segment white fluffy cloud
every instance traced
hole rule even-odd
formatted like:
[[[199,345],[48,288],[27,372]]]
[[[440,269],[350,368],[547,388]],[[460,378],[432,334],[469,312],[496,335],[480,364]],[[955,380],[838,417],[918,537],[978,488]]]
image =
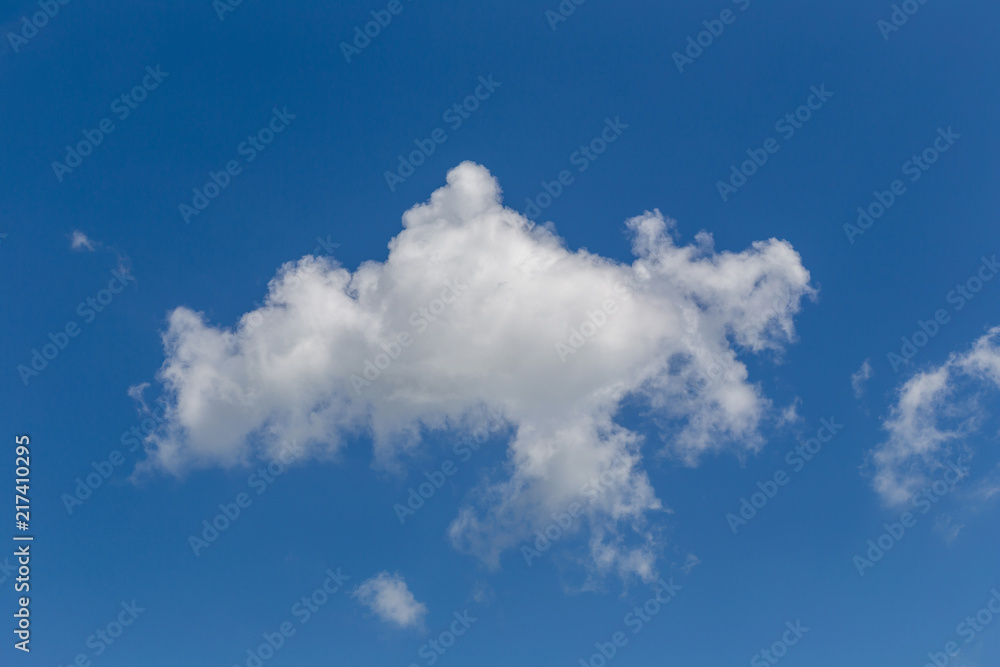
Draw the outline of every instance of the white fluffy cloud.
[[[428,607],[416,600],[400,573],[391,574],[384,571],[361,583],[352,595],[369,608],[384,621],[406,628],[421,626]]]
[[[264,305],[230,327],[213,326],[187,307],[174,310],[163,338],[167,357],[159,375],[167,401],[165,429],[150,438],[148,466],[177,473],[191,467],[240,464],[256,457],[274,456],[289,441],[301,456],[327,457],[339,451],[346,433],[370,434],[380,465],[399,465],[401,453],[419,446],[421,429],[468,429],[480,422],[486,409],[500,410],[515,433],[508,445],[508,475],[481,489],[461,510],[450,531],[453,544],[496,566],[500,555],[548,523],[612,468],[623,469],[588,502],[580,524],[588,525],[592,563],[600,569],[652,577],[656,540],[643,521],[648,512],[662,509],[642,465],[641,438],[612,419],[627,395],[644,401],[653,417],[670,428],[665,439],[667,451],[693,465],[703,452],[729,445],[754,450],[762,444],[757,428],[771,407],[736,354],[778,350],[794,338],[793,318],[803,297],[813,295],[807,271],[789,242],[774,239],[758,241],[742,252],[715,252],[710,234],[698,232],[693,245],[676,245],[675,223],[653,210],[627,221],[635,259],[629,264],[566,247],[550,226],[538,226],[501,204],[499,185],[484,167],[465,162],[447,174],[447,184],[403,216],[403,230],[391,241],[385,262],[368,261],[352,273],[329,258],[306,257],[284,265],[270,284]]]
[[[888,504],[901,504],[907,502],[928,483],[930,474],[945,467],[949,457],[960,452],[970,453],[964,439],[977,430],[984,416],[979,406],[978,394],[983,388],[1000,387],[1000,327],[995,327],[978,339],[968,351],[953,354],[941,365],[918,373],[900,387],[898,397],[883,425],[889,438],[875,448],[871,456],[874,469],[874,487]]]

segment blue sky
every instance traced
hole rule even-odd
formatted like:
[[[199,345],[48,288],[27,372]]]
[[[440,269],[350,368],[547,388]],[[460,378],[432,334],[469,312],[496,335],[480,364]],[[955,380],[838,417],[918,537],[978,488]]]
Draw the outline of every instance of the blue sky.
[[[16,1],[3,9],[0,250],[3,291],[2,478],[14,481],[14,436],[30,434],[32,454],[31,655],[12,647],[13,577],[1,556],[6,664],[383,665],[926,665],[992,666],[1000,655],[1000,591],[996,398],[1000,379],[996,270],[998,194],[997,7],[991,3],[804,3],[719,0],[658,7],[632,2],[425,3],[419,1],[275,4],[261,2],[100,5]],[[226,511],[235,518],[209,542],[204,527]],[[427,499],[412,514],[399,510],[422,485]]]

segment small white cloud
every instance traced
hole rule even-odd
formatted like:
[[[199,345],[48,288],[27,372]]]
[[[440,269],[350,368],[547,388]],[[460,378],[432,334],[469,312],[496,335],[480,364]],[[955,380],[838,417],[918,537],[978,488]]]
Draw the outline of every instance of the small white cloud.
[[[392,574],[384,571],[360,584],[352,595],[371,610],[384,621],[392,623],[402,628],[410,628],[422,625],[427,612],[427,607],[415,599],[402,576],[398,573]]]
[[[861,366],[851,377],[851,384],[856,398],[860,399],[864,395],[866,382],[870,379],[873,374],[873,370],[869,359],[866,359]]]
[[[985,389],[1000,388],[1000,325],[977,340],[968,352],[952,354],[942,365],[916,374],[900,387],[897,400],[883,426],[890,436],[872,451],[870,460],[874,467],[874,487],[888,504],[904,504],[929,482],[931,473],[944,469],[955,449],[965,453],[969,447],[962,440],[977,431],[987,414],[979,403],[979,394]]]
[[[778,422],[779,426],[783,426],[796,423],[802,419],[796,410],[803,400],[800,397],[796,396],[794,400],[786,407],[782,410]]]
[[[75,230],[72,235],[71,240],[71,247],[73,250],[94,252],[100,244],[91,240],[86,234],[79,230]]]

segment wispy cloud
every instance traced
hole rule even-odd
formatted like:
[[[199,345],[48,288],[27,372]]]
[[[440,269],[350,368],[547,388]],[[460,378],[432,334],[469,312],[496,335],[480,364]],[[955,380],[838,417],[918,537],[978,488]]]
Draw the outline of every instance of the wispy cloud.
[[[866,382],[873,376],[873,370],[869,359],[866,358],[861,366],[851,377],[851,384],[856,398],[860,398],[864,395]]]
[[[78,251],[88,251],[93,253],[101,243],[92,241],[85,233],[79,230],[75,230],[71,236],[71,249]]]
[[[968,351],[953,354],[941,365],[918,373],[903,384],[898,391],[898,397],[883,425],[889,437],[871,452],[871,461],[874,467],[874,486],[885,501],[891,504],[904,504],[928,482],[930,473],[945,466],[947,457],[956,449],[967,451],[968,447],[964,439],[977,431],[986,414],[979,402],[979,392],[1000,387],[1000,325],[977,340]]]

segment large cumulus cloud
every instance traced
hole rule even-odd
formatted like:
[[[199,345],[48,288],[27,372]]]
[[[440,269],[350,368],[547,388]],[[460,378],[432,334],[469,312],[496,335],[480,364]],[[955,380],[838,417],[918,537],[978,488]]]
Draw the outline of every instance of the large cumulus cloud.
[[[403,230],[391,241],[385,262],[365,262],[353,273],[330,259],[309,256],[284,265],[270,284],[265,303],[230,328],[212,326],[187,307],[172,311],[164,338],[166,358],[159,376],[167,403],[165,428],[149,438],[147,467],[178,473],[194,466],[235,466],[253,458],[274,456],[291,442],[302,457],[335,455],[348,434],[370,434],[380,465],[398,464],[401,451],[420,446],[421,429],[469,428],[489,409],[501,411],[511,428],[507,473],[467,501],[451,528],[452,543],[491,562],[579,496],[582,487],[613,469],[581,520],[589,532],[593,563],[600,568],[651,576],[656,542],[644,519],[661,507],[642,465],[642,439],[612,419],[625,396],[637,397],[677,428],[667,440],[666,449],[693,465],[704,451],[727,446],[758,448],[758,427],[769,406],[737,355],[779,349],[794,338],[793,318],[803,297],[813,294],[808,273],[790,243],[774,239],[759,241],[743,252],[715,252],[710,234],[700,232],[691,246],[675,243],[675,223],[654,210],[627,221],[635,259],[628,265],[584,250],[570,251],[550,226],[538,226],[502,204],[498,184],[484,167],[465,162],[447,174],[447,184],[403,216]]]

